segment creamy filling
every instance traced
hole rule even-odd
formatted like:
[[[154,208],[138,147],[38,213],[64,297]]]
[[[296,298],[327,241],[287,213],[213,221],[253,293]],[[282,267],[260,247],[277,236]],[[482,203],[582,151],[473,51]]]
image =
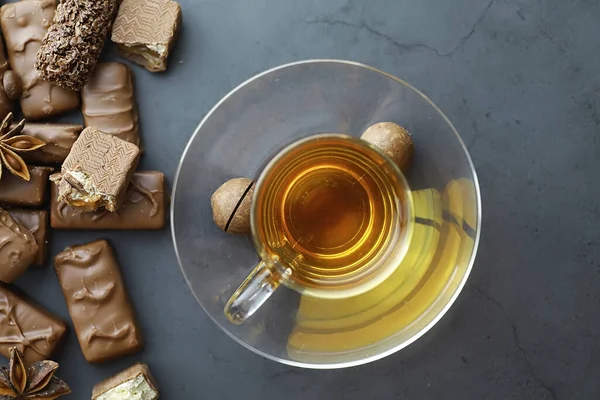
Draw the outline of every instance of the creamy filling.
[[[150,65],[159,66],[163,63],[163,59],[167,52],[167,46],[160,44],[144,44],[146,45],[138,44],[132,45],[126,44],[122,44],[124,51],[130,54],[135,55],[141,57]]]
[[[96,209],[103,206],[110,211],[114,211],[115,205],[115,200],[114,196],[97,191],[86,173],[79,171],[70,171],[62,176],[62,181],[59,185],[59,195],[68,203],[75,207],[92,210]]]
[[[102,394],[95,399],[97,400],[153,400],[157,398],[158,394],[148,382],[143,374],[141,374],[132,379],[126,381]]]

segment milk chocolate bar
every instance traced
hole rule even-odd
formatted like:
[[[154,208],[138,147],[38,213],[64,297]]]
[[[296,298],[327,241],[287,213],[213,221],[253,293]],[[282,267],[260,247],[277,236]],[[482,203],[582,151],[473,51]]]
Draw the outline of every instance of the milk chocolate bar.
[[[47,144],[36,151],[21,154],[21,156],[27,163],[44,164],[61,164],[67,157],[74,143],[83,129],[83,125],[71,124],[62,124],[48,123],[44,124],[36,123],[26,123],[24,128],[21,134],[31,136],[41,140]]]
[[[171,0],[123,0],[114,23],[112,34],[112,41],[116,43],[123,56],[143,66],[151,72],[166,71],[168,57],[173,45],[181,23],[182,15],[179,4]]]
[[[92,400],[110,400],[114,399],[125,400],[155,400],[159,398],[159,393],[157,387],[147,364],[138,363],[127,369],[97,384],[92,391]]]
[[[82,89],[82,109],[85,125],[94,127],[105,133],[113,135],[139,146],[140,141],[139,136],[138,112],[134,96],[133,80],[131,71],[127,66],[121,63],[99,63],[89,81]]]
[[[9,213],[17,223],[21,225],[33,235],[38,246],[37,256],[33,262],[32,266],[42,266],[46,264],[47,258],[48,236],[49,232],[48,225],[48,215],[47,211],[43,210],[15,209],[8,209]]]
[[[93,212],[81,212],[65,203],[58,200],[58,194],[55,184],[51,188],[51,202],[50,207],[51,227],[58,229],[99,230],[157,230],[165,227],[168,208],[168,200],[165,188],[164,176],[161,172],[151,171],[143,171],[134,174],[123,203],[120,209],[114,213],[104,210],[100,210]]]
[[[16,347],[23,353],[26,364],[51,358],[55,350],[65,336],[67,329],[65,324],[61,320],[27,299],[17,294],[4,285],[0,285],[0,354],[9,357],[9,348]]]
[[[107,241],[99,240],[88,244],[68,248],[55,257],[55,268],[84,357],[91,363],[101,362],[138,351],[142,346],[141,333],[135,319],[134,312],[126,292],[118,265]]]
[[[139,161],[139,148],[135,145],[111,135],[102,132],[92,127],[88,127],[82,132],[62,165],[61,174],[55,174],[50,179],[58,185],[58,199],[82,211],[94,211],[102,207],[112,212],[116,211],[122,204],[129,184]]]
[[[117,0],[62,0],[58,5],[51,25],[38,51],[35,66],[42,78],[64,88],[78,91],[86,83],[100,56],[106,38],[111,29],[118,5]]]
[[[25,272],[34,261],[36,259],[39,249],[34,236],[24,227],[15,221],[8,212],[0,208],[0,281],[8,283],[12,282]]]
[[[53,168],[49,167],[29,166],[30,181],[24,181],[18,177],[12,174],[3,174],[0,184],[0,204],[14,206],[25,206],[30,207],[41,206],[45,202],[49,175],[53,172]]]
[[[0,22],[7,48],[8,57],[12,70],[20,76],[23,86],[21,97],[21,106],[24,116],[28,120],[44,118],[77,108],[79,104],[79,97],[76,92],[70,91],[43,80],[34,67],[36,55],[53,17],[56,6],[55,0],[44,0],[38,1],[24,0],[5,4],[0,10]]]

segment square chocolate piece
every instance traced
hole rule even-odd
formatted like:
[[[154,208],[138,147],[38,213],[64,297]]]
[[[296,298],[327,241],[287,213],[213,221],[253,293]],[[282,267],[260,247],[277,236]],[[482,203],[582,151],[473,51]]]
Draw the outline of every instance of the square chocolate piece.
[[[112,40],[118,47],[123,56],[143,66],[151,72],[166,71],[168,57],[181,23],[182,13],[179,4],[171,0],[123,0],[113,25]]]
[[[21,225],[17,223],[7,211],[0,209],[0,281],[8,283],[12,282],[25,272],[35,260],[38,254],[38,247],[35,237],[25,228]]]
[[[125,400],[155,400],[159,398],[159,393],[153,378],[147,365],[139,363],[99,383],[93,388],[92,395],[92,400],[110,400],[114,399]]]
[[[81,134],[73,146],[61,169],[61,174],[54,174],[50,179],[58,185],[59,193],[58,199],[68,204],[83,211],[94,211],[102,207],[111,212],[117,211],[123,201],[128,187],[139,161],[140,152],[137,146],[112,135],[104,133],[92,127],[87,127]]]

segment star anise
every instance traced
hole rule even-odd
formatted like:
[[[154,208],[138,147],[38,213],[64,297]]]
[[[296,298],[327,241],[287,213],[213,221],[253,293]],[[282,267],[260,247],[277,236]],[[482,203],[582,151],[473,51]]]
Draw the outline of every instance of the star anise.
[[[10,355],[9,368],[3,367],[0,370],[0,400],[53,400],[59,397],[70,393],[71,391],[67,384],[53,375],[59,366],[57,362],[47,360],[36,362],[25,368],[22,353],[15,347],[10,348]]]
[[[24,127],[25,120],[21,121],[13,127],[11,127],[13,120],[13,114],[9,113],[4,119],[0,125],[0,179],[2,176],[3,164],[7,167],[10,172],[22,179],[26,181],[30,180],[29,170],[25,162],[17,153],[21,153],[34,151],[45,145],[43,141],[28,135],[20,135]]]

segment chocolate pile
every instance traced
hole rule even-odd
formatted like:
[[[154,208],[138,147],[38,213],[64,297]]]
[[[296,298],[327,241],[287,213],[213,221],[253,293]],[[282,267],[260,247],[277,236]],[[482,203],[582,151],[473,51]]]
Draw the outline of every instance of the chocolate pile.
[[[50,229],[89,230],[156,230],[165,228],[168,205],[164,175],[157,171],[136,171],[141,156],[139,118],[135,99],[133,73],[125,64],[99,60],[106,40],[110,36],[123,56],[154,72],[166,70],[168,57],[181,23],[181,7],[171,0],[62,0],[20,0],[3,5],[0,9],[0,25],[3,34],[0,40],[0,135],[0,242],[0,296],[0,355],[16,357],[22,355],[23,363],[53,363],[44,360],[53,356],[66,334],[67,325],[11,284],[31,266],[46,266]],[[103,362],[141,351],[143,345],[142,336],[114,251],[108,241],[100,239],[86,244],[75,244],[54,257],[55,269],[83,355],[89,363]],[[95,399],[114,398],[156,400],[159,394],[146,364],[136,365],[98,384],[91,395]],[[79,108],[84,116],[84,125],[38,121]],[[12,114],[18,99],[24,120],[13,124]]]

